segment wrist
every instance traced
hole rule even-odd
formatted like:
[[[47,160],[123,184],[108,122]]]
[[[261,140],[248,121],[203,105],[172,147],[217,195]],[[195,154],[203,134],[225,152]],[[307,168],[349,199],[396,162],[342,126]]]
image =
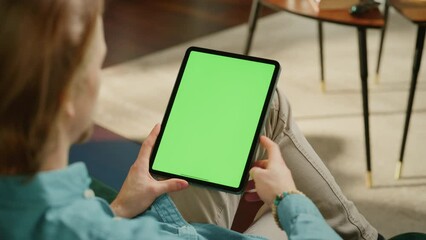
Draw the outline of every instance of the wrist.
[[[110,205],[110,207],[115,215],[116,216],[124,218],[130,218],[126,212],[124,207],[122,205],[119,200],[115,199]]]
[[[289,191],[284,191],[283,193],[276,195],[275,199],[271,205],[272,212],[274,219],[276,223],[279,227],[280,229],[284,230],[281,226],[278,215],[277,209],[279,205],[288,195],[295,194],[299,194],[304,196],[305,195],[301,192],[297,190],[291,190]]]

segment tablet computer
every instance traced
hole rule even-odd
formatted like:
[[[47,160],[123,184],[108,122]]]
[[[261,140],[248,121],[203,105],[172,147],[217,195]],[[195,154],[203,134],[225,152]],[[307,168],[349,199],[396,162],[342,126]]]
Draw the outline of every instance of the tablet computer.
[[[241,193],[248,179],[248,175],[257,147],[260,133],[276,84],[281,67],[277,61],[195,47],[190,47],[186,52],[163,119],[160,132],[153,148],[150,160],[150,172],[160,176],[181,178],[196,184],[234,193]]]

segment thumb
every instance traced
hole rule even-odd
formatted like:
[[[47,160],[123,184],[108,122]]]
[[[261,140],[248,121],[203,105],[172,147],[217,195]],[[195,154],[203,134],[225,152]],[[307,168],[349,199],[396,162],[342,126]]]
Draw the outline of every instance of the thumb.
[[[166,193],[182,190],[188,187],[189,185],[187,181],[180,179],[172,178],[174,179],[170,179],[157,182],[158,183],[157,188],[159,195]]]

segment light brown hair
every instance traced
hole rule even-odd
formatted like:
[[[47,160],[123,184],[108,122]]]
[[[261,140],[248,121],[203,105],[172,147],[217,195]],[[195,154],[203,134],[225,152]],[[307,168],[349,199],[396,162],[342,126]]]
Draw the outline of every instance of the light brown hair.
[[[61,106],[61,99],[71,84],[74,75],[83,58],[95,27],[97,18],[103,9],[103,0],[0,0],[0,174],[20,174],[31,175],[38,171],[41,163],[41,152],[44,148],[50,136]]]

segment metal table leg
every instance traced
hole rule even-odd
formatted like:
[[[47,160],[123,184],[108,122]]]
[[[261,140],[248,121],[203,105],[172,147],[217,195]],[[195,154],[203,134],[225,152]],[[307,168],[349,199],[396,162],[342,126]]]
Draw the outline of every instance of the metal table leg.
[[[409,94],[409,96],[406,114],[404,129],[402,142],[399,160],[397,163],[395,174],[395,179],[399,179],[401,175],[402,169],[403,160],[408,132],[412,109],[415,93],[417,82],[418,75],[420,68],[425,37],[425,32],[426,26],[419,25],[418,30],[415,50],[414,57],[412,72],[412,76]]]
[[[250,51],[251,46],[253,37],[256,27],[259,14],[262,8],[262,6],[260,0],[253,0],[252,5],[251,11],[249,19],[249,31],[244,52],[245,55],[248,55]]]
[[[323,45],[323,26],[322,21],[319,20],[318,23],[318,37],[319,41],[320,59],[321,77],[321,88],[322,92],[325,92],[326,88],[325,82],[324,71],[324,64]]]
[[[366,184],[369,189],[372,185],[371,164],[370,142],[369,121],[369,115],[368,92],[368,72],[367,51],[366,28],[362,27],[358,27],[359,56],[360,66],[360,71],[362,91],[363,111],[364,115],[364,119],[365,139],[367,171],[366,176]]]
[[[380,45],[379,47],[378,60],[376,68],[376,78],[375,82],[378,83],[380,79],[380,69],[382,53],[384,42],[384,40],[387,28],[387,24],[389,15],[389,0],[387,0],[385,1],[384,14],[384,25],[381,32]]]

